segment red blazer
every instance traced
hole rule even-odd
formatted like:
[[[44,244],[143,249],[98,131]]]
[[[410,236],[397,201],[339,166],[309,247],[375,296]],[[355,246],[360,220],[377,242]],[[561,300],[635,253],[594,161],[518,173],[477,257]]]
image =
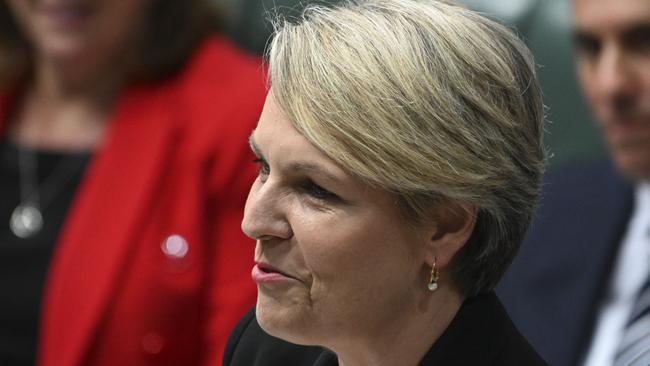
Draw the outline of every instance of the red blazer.
[[[66,366],[219,365],[228,335],[241,316],[255,303],[256,290],[250,278],[254,246],[241,232],[240,227],[246,195],[255,174],[247,140],[259,117],[265,95],[263,67],[259,60],[243,55],[222,38],[213,38],[206,41],[181,73],[172,79],[154,85],[133,87],[125,91],[116,104],[104,143],[95,153],[68,214],[51,262],[43,299],[38,354],[38,366]],[[5,121],[11,98],[0,98],[0,121]]]

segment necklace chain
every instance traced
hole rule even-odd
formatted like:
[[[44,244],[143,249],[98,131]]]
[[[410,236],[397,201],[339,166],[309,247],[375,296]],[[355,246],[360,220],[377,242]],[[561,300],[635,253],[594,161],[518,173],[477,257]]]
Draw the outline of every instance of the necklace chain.
[[[42,183],[38,185],[38,160],[34,149],[17,146],[18,154],[20,202],[11,215],[10,228],[15,235],[24,239],[30,238],[39,233],[43,226],[43,217],[42,213],[69,182],[80,167],[82,159],[61,159]]]

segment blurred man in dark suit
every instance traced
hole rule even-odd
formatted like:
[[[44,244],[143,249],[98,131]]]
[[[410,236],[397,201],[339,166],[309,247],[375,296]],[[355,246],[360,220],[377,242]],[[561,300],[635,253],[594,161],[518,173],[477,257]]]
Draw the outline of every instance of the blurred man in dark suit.
[[[650,365],[650,69],[650,0],[573,0],[575,38],[578,74],[586,98],[592,109],[609,150],[609,160],[565,167],[548,172],[538,217],[521,252],[501,286],[500,294],[517,325],[550,364],[559,366],[574,365],[597,366]]]

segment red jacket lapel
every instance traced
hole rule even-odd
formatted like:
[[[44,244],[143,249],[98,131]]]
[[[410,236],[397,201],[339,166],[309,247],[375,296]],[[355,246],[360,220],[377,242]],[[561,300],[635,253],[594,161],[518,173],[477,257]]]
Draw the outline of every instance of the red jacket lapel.
[[[155,193],[156,182],[164,167],[166,153],[170,151],[173,134],[172,113],[168,111],[170,92],[140,89],[132,91],[123,96],[117,105],[104,146],[96,153],[71,208],[51,263],[43,299],[38,362],[40,366],[80,365],[87,349],[100,323],[102,314],[113,298],[120,275],[128,262],[129,244],[138,233],[139,223],[146,219],[145,206]]]

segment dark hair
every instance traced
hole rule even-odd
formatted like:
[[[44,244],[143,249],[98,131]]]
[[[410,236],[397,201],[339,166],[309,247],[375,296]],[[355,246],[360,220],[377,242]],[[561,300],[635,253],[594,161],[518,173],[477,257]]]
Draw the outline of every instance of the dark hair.
[[[139,43],[133,66],[130,71],[130,78],[134,81],[147,81],[163,79],[172,75],[179,70],[200,41],[210,32],[220,30],[221,26],[221,13],[212,0],[154,0],[150,6],[148,17],[144,31],[138,35]],[[3,0],[0,4],[0,90],[10,87],[27,77],[31,67],[32,57],[29,43],[17,24],[7,3]]]

